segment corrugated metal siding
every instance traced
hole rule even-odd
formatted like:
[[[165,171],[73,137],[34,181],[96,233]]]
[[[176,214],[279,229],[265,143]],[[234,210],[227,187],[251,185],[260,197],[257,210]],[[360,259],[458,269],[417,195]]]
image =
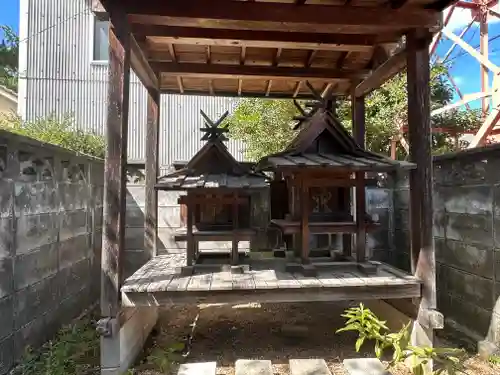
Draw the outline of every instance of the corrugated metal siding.
[[[30,120],[52,114],[63,116],[69,114],[74,116],[77,126],[87,131],[103,133],[106,120],[107,98],[107,64],[92,63],[92,34],[94,17],[85,0],[29,0],[26,77],[27,83],[26,97],[19,100],[25,100],[25,119]],[[235,99],[227,98],[163,95],[161,100],[160,161],[161,166],[166,167],[174,161],[188,161],[202,146],[200,128],[203,124],[199,111],[203,109],[209,116],[215,119],[224,112],[234,108]],[[130,95],[129,138],[129,161],[142,161],[145,155],[146,91],[135,75],[132,73]],[[227,145],[230,151],[238,160],[243,160],[243,146],[241,142],[230,140]]]

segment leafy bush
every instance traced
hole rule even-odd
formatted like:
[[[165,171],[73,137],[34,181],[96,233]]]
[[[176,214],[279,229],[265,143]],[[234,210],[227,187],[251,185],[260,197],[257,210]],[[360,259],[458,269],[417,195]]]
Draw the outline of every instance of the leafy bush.
[[[355,345],[356,351],[359,351],[362,346],[366,341],[371,340],[375,342],[374,350],[377,357],[380,359],[386,349],[392,350],[393,354],[390,364],[391,366],[397,363],[408,360],[414,375],[423,375],[425,366],[431,361],[434,361],[435,368],[434,375],[440,375],[445,373],[452,375],[464,371],[464,364],[465,351],[461,349],[445,348],[417,347],[410,345],[410,340],[409,323],[396,333],[391,333],[386,325],[386,321],[382,321],[369,309],[365,308],[363,304],[359,304],[361,306],[347,309],[342,316],[347,318],[346,326],[338,330],[337,333],[347,331],[357,331],[359,335]]]
[[[0,128],[9,131],[41,141],[63,147],[73,151],[93,156],[100,158],[104,158],[105,148],[105,140],[103,136],[91,133],[87,133],[77,128],[71,116],[66,116],[62,118],[58,118],[52,115],[46,118],[38,119],[31,122],[23,122],[19,116],[12,114],[0,115]]]

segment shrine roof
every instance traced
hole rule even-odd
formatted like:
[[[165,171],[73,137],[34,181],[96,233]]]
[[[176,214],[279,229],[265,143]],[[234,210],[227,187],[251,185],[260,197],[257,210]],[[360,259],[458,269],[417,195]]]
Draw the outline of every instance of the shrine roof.
[[[190,189],[217,188],[236,189],[261,188],[267,186],[267,177],[262,173],[253,171],[248,163],[242,163],[237,161],[230,153],[223,141],[227,140],[224,134],[228,129],[220,126],[229,113],[227,112],[216,122],[211,121],[202,110],[201,113],[205,120],[205,127],[201,129],[205,134],[202,139],[206,141],[205,145],[194,155],[190,161],[181,168],[158,179],[158,181],[155,187],[162,190],[181,190]]]
[[[359,146],[350,134],[330,110],[323,107],[314,109],[300,124],[300,130],[297,135],[283,152],[270,155],[262,159],[257,166],[257,170],[272,170],[278,168],[318,168],[341,169],[347,171],[370,171],[385,172],[399,168],[408,169],[416,168],[415,164],[404,161],[397,161],[376,153],[365,150]]]

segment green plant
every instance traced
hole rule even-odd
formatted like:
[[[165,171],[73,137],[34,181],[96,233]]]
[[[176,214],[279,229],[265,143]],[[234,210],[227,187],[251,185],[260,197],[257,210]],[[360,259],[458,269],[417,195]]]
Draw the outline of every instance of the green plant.
[[[374,349],[376,357],[380,359],[388,348],[392,351],[392,359],[389,364],[390,367],[397,363],[408,360],[407,363],[409,364],[414,375],[423,375],[425,366],[432,361],[434,362],[435,368],[434,375],[446,374],[453,375],[464,370],[463,363],[463,358],[466,352],[462,349],[444,348],[418,347],[410,345],[410,333],[409,329],[410,323],[404,326],[397,333],[391,333],[388,328],[385,321],[381,321],[371,310],[360,304],[359,307],[348,308],[342,316],[347,319],[345,327],[338,329],[337,333],[348,331],[357,331],[359,336],[356,341],[355,348],[357,352],[367,340],[374,341]]]
[[[500,365],[500,356],[494,355],[490,355],[488,358],[488,362],[492,365]]]
[[[185,347],[184,343],[175,343],[166,348],[155,347],[147,358],[147,362],[154,366],[157,370],[163,373],[170,373],[175,365],[181,362],[183,358],[182,353]]]
[[[68,115],[59,117],[53,115],[35,120],[25,122],[18,116],[14,114],[0,115],[0,128],[11,132],[25,136],[44,142],[60,146],[76,152],[78,152],[100,158],[104,158],[105,146],[105,138],[97,134],[82,131],[76,126],[72,117]]]
[[[100,373],[99,366],[99,337],[89,316],[71,325],[66,326],[61,329],[53,340],[49,341],[36,351],[31,348],[27,348],[25,354],[17,367],[10,373],[13,375],[56,375],[77,374],[88,375]]]

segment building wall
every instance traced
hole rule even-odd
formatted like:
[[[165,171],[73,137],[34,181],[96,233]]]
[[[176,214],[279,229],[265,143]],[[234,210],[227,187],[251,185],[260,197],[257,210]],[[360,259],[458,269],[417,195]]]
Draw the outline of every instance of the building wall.
[[[500,158],[500,147],[493,146],[459,153],[440,156],[434,159],[434,232],[437,266],[437,280],[438,308],[445,316],[445,333],[450,335],[474,346],[483,340],[500,346]],[[401,268],[410,269],[408,209],[409,196],[407,176],[400,176],[394,193],[395,217],[396,228],[395,233],[396,264]]]
[[[66,150],[0,130],[0,314],[2,321],[0,325],[0,374],[5,374],[13,363],[23,354],[27,345],[36,347],[52,337],[61,325],[70,321],[98,298],[100,287],[100,260],[102,220],[103,162],[94,159],[78,156]]]
[[[86,0],[20,0],[20,59],[19,112],[24,119],[31,120],[53,114],[60,116],[70,114],[74,116],[77,126],[84,130],[104,134],[107,105],[107,62],[92,62],[94,17]],[[227,98],[172,95],[163,95],[161,99],[160,146],[160,165],[164,170],[174,161],[188,161],[202,146],[200,129],[203,123],[199,112],[201,108],[211,117],[216,119],[224,112],[233,108],[237,101]],[[131,74],[129,130],[129,161],[134,162],[142,162],[145,156],[146,92],[136,75]],[[238,160],[243,160],[243,146],[241,142],[229,141],[228,148]]]

